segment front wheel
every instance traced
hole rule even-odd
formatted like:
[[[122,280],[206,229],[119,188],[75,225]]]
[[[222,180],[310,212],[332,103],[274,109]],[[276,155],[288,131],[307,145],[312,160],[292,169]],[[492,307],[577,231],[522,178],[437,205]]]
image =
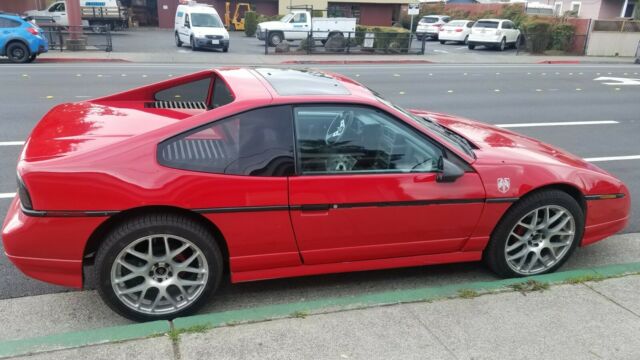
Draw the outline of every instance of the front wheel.
[[[575,199],[563,191],[555,190],[547,190],[530,195],[512,206],[494,230],[489,244],[485,250],[484,259],[492,270],[503,277],[518,277],[542,274],[552,272],[558,269],[569,257],[582,238],[584,227],[584,212]]]
[[[178,32],[175,32],[175,43],[177,47],[182,47],[183,44],[181,40],[180,39]]]
[[[476,46],[475,44],[468,44],[468,49],[470,50],[474,50]]]
[[[95,268],[99,294],[108,306],[118,313],[130,319],[142,321],[166,319],[170,319],[192,313],[202,306],[219,285],[223,270],[221,253],[215,241],[207,230],[199,224],[177,215],[153,214],[132,219],[115,228],[107,237],[99,249],[96,258]]]
[[[444,45],[446,42],[447,41],[440,40],[440,44]]]
[[[283,37],[280,33],[276,32],[273,32],[269,34],[269,45],[273,46],[277,46],[279,44],[283,41]]]

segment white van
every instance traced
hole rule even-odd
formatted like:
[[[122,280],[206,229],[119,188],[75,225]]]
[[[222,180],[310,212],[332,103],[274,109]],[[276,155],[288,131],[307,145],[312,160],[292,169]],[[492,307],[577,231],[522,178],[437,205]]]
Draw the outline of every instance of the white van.
[[[222,49],[223,52],[228,52],[229,44],[229,35],[227,31],[224,27],[223,22],[217,12],[212,6],[204,4],[199,4],[194,1],[190,1],[187,5],[178,5],[175,18],[175,41],[177,46],[181,47],[183,43],[189,43],[193,51],[200,48],[217,49]]]

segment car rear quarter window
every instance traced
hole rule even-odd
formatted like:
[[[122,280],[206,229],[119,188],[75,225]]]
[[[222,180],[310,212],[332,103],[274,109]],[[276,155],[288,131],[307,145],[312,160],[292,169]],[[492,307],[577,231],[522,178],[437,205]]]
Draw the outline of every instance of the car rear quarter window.
[[[424,17],[418,22],[421,24],[426,24],[437,23],[439,19],[436,17]]]
[[[232,92],[222,78],[209,78],[197,80],[182,84],[159,91],[154,96],[155,101],[178,102],[191,102],[204,103],[203,107],[212,108],[216,108],[233,102],[234,97]],[[213,81],[213,85],[211,101],[208,103],[209,92]]]
[[[290,106],[275,106],[248,111],[228,118],[222,119],[167,140],[158,145],[158,160],[161,165],[173,168],[202,172],[223,174],[257,176],[286,176],[293,175],[295,171],[293,148],[293,133]]]
[[[499,24],[499,22],[495,21],[478,21],[474,26],[474,27],[479,28],[488,28],[497,29]]]
[[[10,19],[4,18],[0,18],[0,28],[13,28],[21,26],[21,23],[17,21]]]

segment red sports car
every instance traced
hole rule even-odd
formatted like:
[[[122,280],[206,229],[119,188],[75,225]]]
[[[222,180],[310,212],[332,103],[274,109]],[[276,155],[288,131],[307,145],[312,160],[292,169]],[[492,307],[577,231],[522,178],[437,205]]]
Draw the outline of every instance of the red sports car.
[[[83,265],[93,263],[99,292],[108,305],[123,316],[139,320],[172,318],[194,311],[214,293],[224,275],[237,282],[330,273],[484,260],[499,275],[509,277],[548,273],[561,266],[576,247],[589,245],[621,230],[629,218],[630,198],[626,186],[613,176],[573,155],[530,138],[478,122],[420,110],[407,111],[384,100],[380,95],[341,75],[301,70],[230,68],[204,71],[94,100],[55,106],[37,125],[27,141],[18,164],[18,195],[12,202],[1,233],[8,259],[27,275],[48,282],[78,288],[83,287]]]

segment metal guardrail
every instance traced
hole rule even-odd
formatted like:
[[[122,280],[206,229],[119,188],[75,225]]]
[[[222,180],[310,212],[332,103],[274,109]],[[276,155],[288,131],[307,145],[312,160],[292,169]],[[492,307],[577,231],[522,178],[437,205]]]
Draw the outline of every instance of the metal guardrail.
[[[303,54],[407,54],[425,55],[426,47],[426,37],[418,40],[414,33],[404,32],[357,31],[353,32],[336,32],[326,37],[326,32],[298,31],[286,31],[283,42],[287,41],[289,49],[296,49],[295,51],[289,50],[288,54],[294,53]],[[282,35],[282,31],[270,31],[266,29],[256,36],[264,42],[264,55],[279,53],[271,43],[271,34],[278,33]],[[300,40],[287,40],[286,34],[297,33],[302,35],[292,36]]]
[[[62,26],[46,24],[38,24],[43,29],[44,35],[48,41],[50,50],[69,51],[77,50],[90,51],[104,51],[109,52],[113,51],[113,46],[110,26],[106,25],[95,26]]]

